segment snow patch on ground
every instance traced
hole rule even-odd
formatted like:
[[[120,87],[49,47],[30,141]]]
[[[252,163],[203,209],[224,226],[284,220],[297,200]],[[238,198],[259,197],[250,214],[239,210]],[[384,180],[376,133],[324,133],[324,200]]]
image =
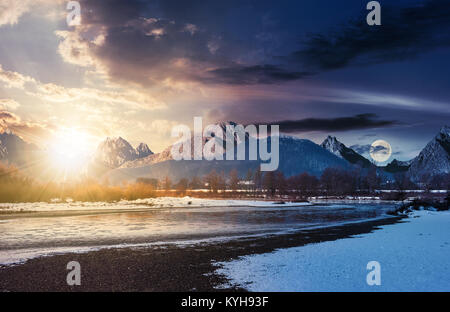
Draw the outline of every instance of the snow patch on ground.
[[[350,238],[291,248],[277,250],[271,253],[241,257],[235,261],[219,263],[220,268],[216,273],[223,274],[230,279],[230,284],[237,284],[251,291],[450,291],[450,212],[417,211],[402,223],[384,226],[375,232]],[[381,286],[369,286],[366,281],[366,277],[369,272],[366,268],[368,261],[378,261],[381,266]]]

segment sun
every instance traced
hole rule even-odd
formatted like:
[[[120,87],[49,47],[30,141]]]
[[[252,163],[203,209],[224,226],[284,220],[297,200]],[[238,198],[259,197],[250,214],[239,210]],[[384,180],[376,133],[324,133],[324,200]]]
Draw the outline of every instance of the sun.
[[[80,170],[86,163],[89,153],[90,146],[89,145],[89,137],[87,133],[73,128],[67,128],[59,131],[55,134],[48,148],[49,156],[52,166],[58,169],[63,170],[66,172]]]

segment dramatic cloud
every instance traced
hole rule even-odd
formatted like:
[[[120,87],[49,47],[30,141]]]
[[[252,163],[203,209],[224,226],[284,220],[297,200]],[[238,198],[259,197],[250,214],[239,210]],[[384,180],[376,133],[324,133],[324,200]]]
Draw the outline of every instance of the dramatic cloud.
[[[304,42],[304,48],[292,54],[292,59],[299,61],[308,68],[319,70],[330,70],[353,65],[363,65],[402,60],[414,57],[420,54],[437,48],[450,46],[450,6],[448,0],[431,0],[422,5],[401,8],[393,6],[383,5],[381,27],[374,27],[368,26],[363,16],[327,34],[321,33],[313,35]]]
[[[355,116],[349,117],[329,118],[331,119],[323,118],[310,118],[299,120],[291,120],[271,122],[271,124],[276,124],[280,126],[280,131],[288,133],[315,131],[343,131],[376,128],[385,127],[394,125],[398,122],[390,120],[378,120],[376,114],[361,114]]]
[[[218,3],[201,0],[190,2],[188,6],[172,1],[127,1],[126,5],[119,1],[99,1],[85,0],[80,2],[84,12],[82,25],[70,31],[60,31],[56,33],[62,40],[59,46],[59,52],[66,62],[87,67],[92,65],[105,71],[111,79],[117,82],[133,82],[147,87],[158,86],[168,81],[176,83],[185,82],[204,84],[247,85],[280,83],[300,79],[309,74],[302,71],[289,69],[289,64],[280,64],[279,60],[274,60],[266,43],[267,38],[277,37],[266,33],[248,34],[242,39],[240,32],[234,32],[229,26],[228,18],[240,8],[245,11],[249,9],[249,2]],[[264,29],[267,22],[254,13],[248,17],[248,22],[256,25],[254,27]]]
[[[244,66],[238,66],[215,69],[207,72],[213,75],[213,77],[203,80],[208,83],[218,83],[243,85],[260,84],[270,84],[300,79],[311,74],[310,73],[302,72],[288,71],[274,65],[264,64],[266,65]]]
[[[382,3],[382,27],[369,27],[366,23],[366,1],[305,1],[237,0],[221,1],[199,0],[184,1],[174,0],[80,0],[82,24],[71,28],[66,25],[67,0],[0,0],[0,30],[2,34],[0,77],[0,99],[16,99],[21,105],[11,100],[0,100],[3,122],[26,126],[26,122],[17,118],[32,118],[40,124],[82,125],[100,137],[104,135],[123,135],[132,140],[147,140],[163,149],[167,145],[168,132],[173,123],[188,123],[193,116],[203,116],[213,121],[233,120],[243,123],[278,120],[285,132],[303,132],[303,136],[316,140],[322,133],[305,133],[309,131],[338,131],[357,130],[356,133],[340,133],[346,142],[361,136],[364,129],[393,126],[398,119],[408,125],[420,123],[422,128],[413,131],[425,142],[436,124],[446,122],[449,113],[448,62],[445,49],[450,45],[449,1],[410,0]],[[396,135],[403,135],[402,145],[409,145],[409,149],[418,149],[417,143],[407,140],[411,133],[396,126]],[[341,69],[406,59],[414,61],[346,70]],[[365,112],[376,112],[379,116],[371,115]],[[434,54],[424,54],[433,50]]]
[[[168,81],[177,83],[190,81],[201,84],[237,85],[276,84],[301,79],[323,71],[355,65],[365,65],[389,61],[402,60],[439,47],[450,46],[450,30],[450,8],[447,1],[433,0],[421,5],[400,8],[392,5],[383,5],[383,27],[369,27],[364,14],[330,33],[318,33],[303,41],[300,50],[298,43],[291,37],[301,37],[303,32],[295,28],[283,28],[262,13],[269,7],[267,2],[231,1],[226,3],[200,0],[192,1],[187,4],[169,0],[153,1],[104,1],[84,0],[80,3],[83,10],[82,25],[68,31],[60,31],[56,33],[62,40],[58,51],[66,62],[86,67],[93,66],[114,81],[137,83],[146,87],[159,86]],[[246,21],[237,24],[236,29],[229,24],[229,20],[237,11],[246,12]],[[253,31],[237,27],[243,23]],[[292,34],[288,37],[283,36],[287,32]]]

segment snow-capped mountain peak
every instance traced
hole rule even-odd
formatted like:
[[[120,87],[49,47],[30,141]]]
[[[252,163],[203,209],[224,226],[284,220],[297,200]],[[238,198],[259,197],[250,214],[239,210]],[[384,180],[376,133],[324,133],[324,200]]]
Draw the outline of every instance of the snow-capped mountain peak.
[[[441,128],[440,133],[440,134],[448,137],[450,136],[450,126],[445,125]]]
[[[5,147],[3,143],[0,139],[0,160],[4,158],[6,158],[7,154],[7,152],[6,145]]]
[[[107,166],[112,168],[116,168],[127,162],[153,154],[149,148],[144,142],[140,144],[137,149],[134,149],[130,143],[126,140],[121,137],[107,137],[104,141],[100,143],[95,154],[95,160],[102,163]]]
[[[345,146],[344,144],[337,140],[337,138],[329,135],[323,142],[321,145],[321,146],[337,156],[341,158],[344,158],[342,154],[343,149],[344,151]]]
[[[143,143],[141,143],[136,147],[137,155],[138,153],[138,158],[141,158],[146,157],[153,154],[153,153],[150,149],[147,144]]]
[[[414,160],[413,160],[409,169],[409,173],[413,180],[420,180],[425,175],[433,176],[436,175],[446,174],[450,173],[450,126],[443,126],[438,134],[431,140]]]
[[[344,159],[353,164],[357,164],[364,167],[368,167],[372,164],[370,161],[352,149],[345,146],[344,144],[337,140],[337,138],[332,136],[328,136],[321,145],[322,147],[340,158]]]
[[[0,160],[6,161],[13,164],[21,165],[27,162],[32,155],[30,155],[39,149],[33,144],[25,142],[21,137],[13,133],[10,129],[7,129],[0,133]]]

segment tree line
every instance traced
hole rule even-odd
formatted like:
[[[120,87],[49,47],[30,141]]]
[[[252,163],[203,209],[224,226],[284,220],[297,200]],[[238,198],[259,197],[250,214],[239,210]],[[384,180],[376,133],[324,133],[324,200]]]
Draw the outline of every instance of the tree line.
[[[0,202],[28,202],[62,200],[68,198],[78,201],[116,201],[124,199],[130,200],[160,196],[182,196],[189,195],[201,197],[287,197],[302,200],[312,196],[373,195],[381,189],[393,190],[392,199],[405,199],[408,190],[415,190],[420,189],[427,191],[435,189],[450,190],[450,174],[430,176],[423,176],[420,182],[413,183],[408,175],[403,172],[394,174],[392,180],[386,180],[375,167],[367,169],[356,168],[351,171],[344,170],[337,168],[327,168],[319,177],[304,172],[287,178],[281,171],[265,172],[249,169],[244,176],[234,169],[227,173],[214,170],[201,177],[194,176],[190,179],[184,178],[174,182],[168,177],[159,180],[151,178],[139,178],[133,183],[123,183],[119,185],[111,185],[106,181],[101,182],[88,178],[72,183],[40,182],[23,175],[17,168],[0,164]]]
[[[389,179],[384,178],[377,168],[374,166],[367,169],[357,168],[353,170],[346,170],[338,168],[326,168],[320,176],[315,176],[305,172],[293,176],[287,177],[280,171],[265,172],[249,169],[245,176],[240,176],[237,170],[233,169],[227,174],[223,171],[218,172],[214,170],[201,177],[194,176],[190,179],[183,178],[174,184],[168,176],[161,180],[141,178],[136,181],[152,185],[155,189],[185,193],[191,190],[206,190],[215,195],[219,194],[233,196],[238,194],[258,196],[260,195],[273,196],[289,195],[301,198],[312,196],[374,195],[379,189],[396,191],[398,197],[407,190],[450,189],[450,174],[439,176],[425,177],[418,183],[414,183],[405,172],[396,173]]]

